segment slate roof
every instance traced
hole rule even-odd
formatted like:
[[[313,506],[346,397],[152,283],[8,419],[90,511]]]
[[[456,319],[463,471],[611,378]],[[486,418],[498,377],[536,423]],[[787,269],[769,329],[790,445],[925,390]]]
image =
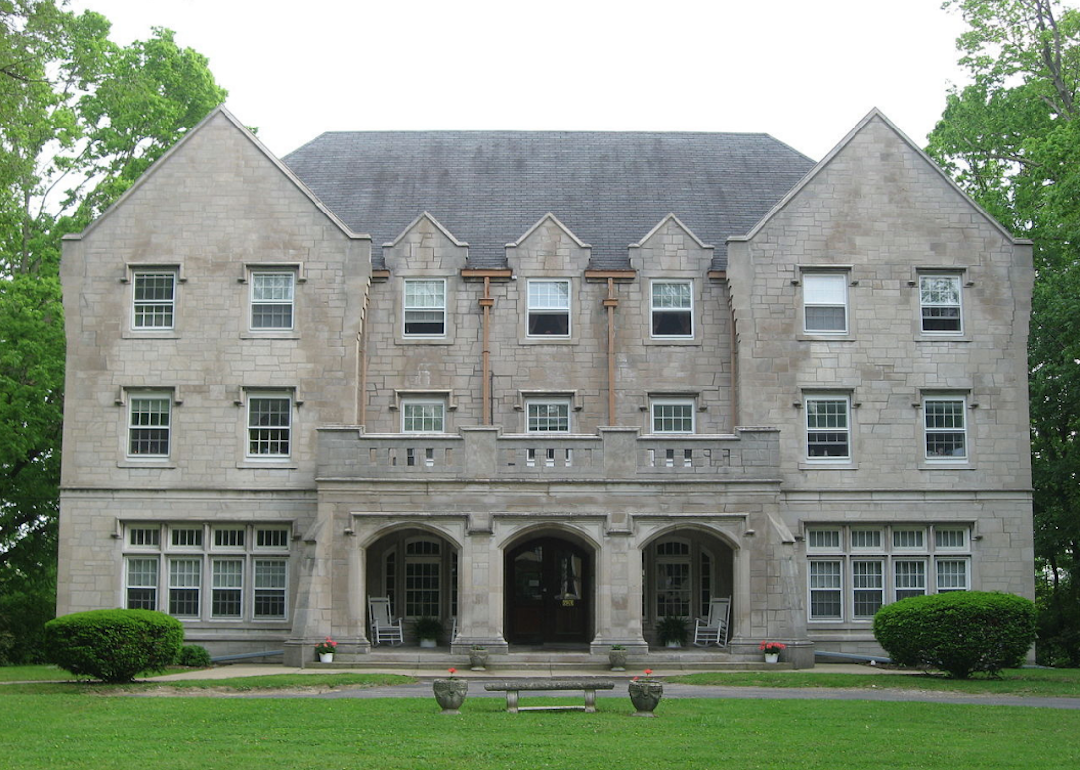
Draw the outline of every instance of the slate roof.
[[[434,132],[327,132],[283,158],[284,163],[352,230],[372,234],[374,266],[382,267],[381,245],[395,239],[420,213],[428,212],[461,241],[468,243],[470,268],[506,268],[505,245],[516,240],[549,211],[591,248],[591,269],[629,269],[627,246],[640,240],[667,215],[673,212],[702,242],[716,247],[713,269],[726,269],[726,238],[747,233],[814,165],[813,161],[767,134],[602,132],[438,131]]]

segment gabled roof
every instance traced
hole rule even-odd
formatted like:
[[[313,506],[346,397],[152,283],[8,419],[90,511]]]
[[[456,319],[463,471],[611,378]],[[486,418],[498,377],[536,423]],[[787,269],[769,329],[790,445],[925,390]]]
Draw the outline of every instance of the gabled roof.
[[[638,242],[671,212],[705,243],[718,244],[713,269],[726,268],[726,238],[745,233],[815,165],[810,159],[766,134],[701,133],[441,131],[437,132],[330,132],[322,135],[282,159],[296,175],[351,228],[372,234],[374,243],[392,242],[421,212],[428,212],[459,239],[469,244],[469,268],[505,268],[505,243],[514,242],[549,211],[583,242],[592,245],[590,269],[629,269],[627,244]],[[374,249],[374,267],[384,267],[381,251]]]

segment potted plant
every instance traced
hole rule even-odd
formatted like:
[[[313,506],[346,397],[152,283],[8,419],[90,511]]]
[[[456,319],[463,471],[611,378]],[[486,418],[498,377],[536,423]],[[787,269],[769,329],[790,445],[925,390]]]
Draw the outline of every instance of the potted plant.
[[[315,649],[321,663],[329,663],[333,662],[333,658],[337,643],[328,636],[327,636],[323,642],[316,644]]]
[[[628,653],[626,646],[619,644],[614,644],[610,646],[609,655],[609,660],[611,671],[625,671]]]
[[[785,644],[778,642],[762,641],[758,647],[764,654],[766,663],[773,664],[777,663],[779,659],[779,654],[786,648]]]
[[[688,621],[685,617],[669,615],[661,618],[656,627],[657,636],[660,643],[670,648],[677,648],[682,646],[686,643],[688,636]]]
[[[645,677],[633,677],[628,686],[629,696],[636,710],[633,716],[654,717],[654,711],[662,696],[663,692],[662,682],[652,679],[652,669],[644,669]]]
[[[442,624],[437,618],[428,616],[423,616],[417,618],[414,622],[414,631],[419,641],[419,646],[423,648],[432,648],[436,647],[438,640],[442,634],[443,630]]]
[[[485,671],[488,658],[488,649],[482,645],[472,645],[469,651],[469,655],[471,670],[478,671]]]
[[[433,683],[433,690],[434,696],[442,710],[442,714],[460,714],[460,708],[468,693],[468,680],[457,679],[454,675],[457,669],[452,667],[448,669],[450,677],[446,679],[435,679]]]

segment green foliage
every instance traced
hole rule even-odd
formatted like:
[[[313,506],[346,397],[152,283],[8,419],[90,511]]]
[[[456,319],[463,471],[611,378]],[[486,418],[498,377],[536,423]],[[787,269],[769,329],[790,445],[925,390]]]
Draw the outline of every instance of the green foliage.
[[[663,616],[656,625],[656,631],[658,640],[661,644],[676,643],[680,645],[685,645],[688,639],[688,618],[677,616]]]
[[[184,645],[180,651],[176,660],[176,664],[180,666],[192,668],[208,668],[213,665],[209,652],[203,647],[199,645]]]
[[[978,592],[951,592],[942,594],[913,597],[882,607],[874,616],[873,631],[878,642],[896,664],[907,666],[936,668],[962,680],[974,672],[996,673],[1006,668],[1019,666],[1035,640],[1035,609],[1032,601],[1011,594]]]
[[[148,610],[128,610],[116,609],[75,613],[57,618],[46,624],[45,647],[52,662],[75,675],[89,675],[106,682],[129,682],[141,671],[162,671],[176,660],[182,648],[184,634],[181,622],[166,614]]]
[[[425,616],[419,617],[413,622],[414,632],[418,639],[433,639],[437,641],[442,637],[444,630],[442,624],[438,618]]]
[[[1069,586],[1080,579],[1080,358],[1080,206],[1080,103],[1080,9],[1064,7],[1056,0],[949,0],[944,6],[959,11],[970,28],[957,41],[972,83],[949,94],[942,118],[930,136],[928,152],[979,202],[1018,236],[1033,239],[1036,272],[1029,339],[1030,401],[1036,554],[1049,591],[1041,605],[1040,637],[1050,646],[1067,652],[1053,657],[1075,661],[1080,657],[1080,611],[1075,610],[1075,591]]]

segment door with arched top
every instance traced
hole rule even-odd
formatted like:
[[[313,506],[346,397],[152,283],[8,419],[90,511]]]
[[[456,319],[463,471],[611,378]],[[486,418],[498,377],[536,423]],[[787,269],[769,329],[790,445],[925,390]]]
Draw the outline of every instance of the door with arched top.
[[[507,593],[506,598],[507,637],[509,642],[517,644],[584,643],[589,641],[591,574],[591,561],[589,552],[569,541],[554,537],[543,537],[528,541],[514,548],[506,556]]]

